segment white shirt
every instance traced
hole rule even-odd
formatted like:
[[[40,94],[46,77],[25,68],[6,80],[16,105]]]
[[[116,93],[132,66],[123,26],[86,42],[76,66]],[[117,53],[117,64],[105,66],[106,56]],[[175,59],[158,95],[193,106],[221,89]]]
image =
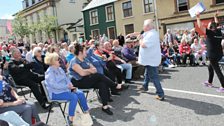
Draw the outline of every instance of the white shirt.
[[[70,52],[65,49],[62,49],[60,52],[65,58],[69,53]]]
[[[9,53],[6,51],[2,50],[2,56],[7,57],[5,56],[9,56]]]
[[[143,42],[146,46],[148,48],[143,48],[140,46],[139,56],[138,63],[145,66],[147,65],[155,67],[159,66],[159,65],[161,62],[161,50],[160,43],[159,34],[155,29],[151,29],[153,30],[148,31],[143,34]]]
[[[33,60],[33,53],[31,49],[26,55],[26,59],[28,62],[32,62]]]
[[[202,47],[199,43],[197,46],[194,42],[191,46],[191,48],[194,52],[195,53],[199,52],[202,48]]]

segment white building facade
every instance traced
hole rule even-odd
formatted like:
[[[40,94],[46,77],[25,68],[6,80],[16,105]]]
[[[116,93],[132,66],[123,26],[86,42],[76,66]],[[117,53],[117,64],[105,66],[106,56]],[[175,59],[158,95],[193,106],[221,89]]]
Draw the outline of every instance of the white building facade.
[[[51,37],[53,42],[60,41],[73,41],[78,40],[80,36],[82,36],[84,31],[82,27],[81,28],[79,27],[83,24],[79,21],[82,19],[82,15],[81,11],[84,6],[88,3],[88,0],[24,0],[22,1],[23,5],[23,10],[19,12],[20,15],[25,18],[27,24],[30,25],[40,22],[45,15],[48,16],[54,16],[58,19],[56,19],[57,30],[53,31]],[[46,33],[42,31],[39,31],[32,35],[33,34],[31,34],[25,38],[25,41],[29,41],[30,43],[39,42],[44,42],[48,41],[49,38],[47,37]]]

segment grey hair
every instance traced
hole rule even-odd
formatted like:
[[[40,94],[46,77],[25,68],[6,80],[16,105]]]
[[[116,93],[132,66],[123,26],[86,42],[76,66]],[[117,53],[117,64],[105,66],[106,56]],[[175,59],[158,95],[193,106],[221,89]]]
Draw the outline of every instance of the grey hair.
[[[41,51],[41,47],[35,47],[33,50],[33,56],[35,56],[39,50],[40,51]]]
[[[68,47],[69,52],[70,51],[75,48],[73,44],[70,44]]]

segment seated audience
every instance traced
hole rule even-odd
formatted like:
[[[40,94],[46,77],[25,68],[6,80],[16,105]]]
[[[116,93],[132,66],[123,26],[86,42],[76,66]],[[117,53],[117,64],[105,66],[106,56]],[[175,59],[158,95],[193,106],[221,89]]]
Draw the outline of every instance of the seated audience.
[[[108,73],[112,76],[108,77],[115,82],[115,79],[118,84],[122,84],[122,74],[121,69],[120,69],[116,66],[115,62],[112,61],[113,57],[112,59],[113,56],[111,54],[108,58],[105,54],[102,53],[104,53],[103,50],[103,43],[98,43],[100,44],[96,44],[95,47],[96,49],[94,53],[95,55],[105,62],[106,62],[106,67],[108,71],[109,72],[106,72],[105,74],[107,77],[107,73]]]
[[[30,62],[29,63],[33,61],[33,49],[38,46],[35,44],[33,44],[31,45],[31,49],[28,53],[27,51],[26,57],[26,61]]]
[[[1,53],[2,51],[2,54],[4,57],[9,56],[8,49],[7,51],[7,47],[8,46],[4,45],[2,47]]]
[[[67,63],[71,63],[69,62],[75,57],[74,52],[75,52],[74,45],[72,44],[70,46],[69,44],[68,50],[70,52],[66,55],[66,59]]]
[[[189,57],[190,61],[190,65],[193,66],[194,64],[193,59],[194,61],[194,55],[192,54],[190,46],[187,44],[187,40],[186,39],[182,39],[181,42],[180,46],[179,47],[179,52],[183,60],[183,65],[186,65],[187,58]]]
[[[31,125],[32,125],[32,117],[35,118],[36,122],[39,122],[40,120],[40,119],[37,112],[35,105],[32,103],[27,102],[23,99],[19,98],[19,97],[16,92],[15,92],[13,88],[11,88],[8,84],[3,81],[3,77],[1,75],[0,77],[0,81],[2,88],[1,94],[0,97],[0,114],[9,111],[14,111],[21,116],[24,121]]]
[[[132,65],[128,63],[122,59],[115,55],[114,54],[113,50],[112,52],[112,47],[110,42],[105,42],[104,45],[104,53],[107,57],[108,58],[112,56],[112,59],[111,60],[115,62],[117,67],[121,69],[121,71],[127,70],[126,71],[125,83],[135,83],[131,81],[132,77]]]
[[[66,74],[61,67],[60,69],[59,59],[59,55],[56,53],[49,53],[45,58],[45,60],[46,64],[50,65],[50,66],[46,72],[45,75],[45,84],[47,89],[49,93],[49,97],[53,100],[67,100],[69,103],[69,118],[68,116],[69,124],[72,126],[75,113],[76,106],[78,102],[79,101],[84,111],[84,113],[88,113],[88,109],[89,110],[85,96],[83,92],[75,88],[72,84],[70,80],[66,75]]]
[[[161,51],[162,55],[162,65],[165,67],[174,68],[175,67],[170,60],[168,56],[169,56],[168,47],[167,45],[162,45],[161,47],[162,53]]]
[[[31,126],[21,118],[20,115],[19,116],[16,112],[12,111],[6,111],[8,112],[1,113],[0,116],[0,126]],[[7,124],[2,124],[1,121],[7,121],[4,123],[9,123]]]
[[[32,65],[32,71],[38,74],[43,75],[44,75],[44,74],[48,67],[44,62],[44,59],[42,57],[42,52],[40,47],[35,47],[33,50],[33,57],[34,55],[33,60],[31,63]]]
[[[19,85],[24,86],[28,86],[31,90],[38,101],[42,107],[46,109],[47,107],[45,103],[46,101],[46,97],[44,97],[45,95],[43,91],[43,88],[41,88],[42,91],[38,90],[41,89],[38,87],[42,87],[40,84],[43,79],[44,81],[44,77],[43,75],[39,75],[30,71],[33,69],[32,64],[28,62],[20,56],[22,55],[18,49],[14,49],[12,52],[12,54],[13,60],[9,62],[9,66],[8,67],[9,73],[13,78],[16,84]]]
[[[206,65],[206,55],[203,48],[202,47],[200,43],[198,43],[198,39],[196,38],[193,39],[193,44],[191,45],[191,49],[194,55],[195,60],[195,64],[198,65],[199,65],[199,58],[203,57],[202,58],[202,64],[205,65]]]
[[[134,40],[132,40],[129,38],[130,39],[126,39],[125,42],[124,48],[122,49],[122,53],[123,57],[128,61],[126,62],[132,63],[130,62],[135,62],[134,66],[135,64],[136,66],[136,62],[138,59],[135,53],[134,54],[134,50],[133,47],[132,49]]]
[[[169,43],[169,47],[167,51],[168,51],[168,56],[171,60],[172,62],[173,60],[172,64],[177,65],[181,64],[180,63],[180,55],[178,55],[178,51],[177,53],[174,48],[172,43]]]
[[[66,58],[64,57],[65,56],[60,53],[60,48],[59,47],[55,45],[56,46],[50,46],[49,53],[54,53],[54,52],[58,54],[59,56],[59,62],[60,66],[65,72],[66,74],[67,72],[67,70],[68,66]]]
[[[119,41],[115,39],[113,42],[113,47],[112,48],[115,54],[116,55],[121,58],[122,56],[122,46],[119,45]]]
[[[61,44],[61,46],[62,48],[60,53],[65,57],[69,54],[68,48],[68,44],[65,42]]]
[[[84,89],[94,88],[99,89],[99,94],[101,98],[103,106],[102,108],[103,112],[104,112],[110,115],[113,115],[113,113],[110,109],[110,107],[108,104],[108,102],[112,100],[110,97],[109,89],[110,87],[113,88],[120,89],[122,88],[121,84],[116,84],[104,75],[97,73],[97,71],[95,67],[86,59],[86,49],[85,47],[80,45],[81,44],[76,44],[75,47],[75,58],[72,59],[70,64],[69,67],[69,75],[74,86],[79,88]]]

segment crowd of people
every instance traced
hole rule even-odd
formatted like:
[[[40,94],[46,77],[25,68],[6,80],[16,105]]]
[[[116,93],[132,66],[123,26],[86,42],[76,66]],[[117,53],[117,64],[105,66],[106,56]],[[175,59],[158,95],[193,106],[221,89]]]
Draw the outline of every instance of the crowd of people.
[[[0,59],[1,65],[1,81],[2,85],[0,105],[0,113],[9,113],[14,110],[19,115],[14,118],[21,116],[22,120],[28,125],[32,125],[33,119],[37,122],[41,122],[34,104],[26,101],[25,99],[20,98],[9,83],[8,77],[12,77],[16,84],[16,85],[29,87],[40,105],[44,109],[49,109],[49,105],[47,102],[47,97],[42,86],[43,81],[50,97],[53,100],[65,100],[69,102],[68,115],[67,120],[72,126],[76,107],[78,100],[83,109],[84,113],[88,113],[89,109],[85,96],[81,89],[95,89],[99,90],[99,94],[102,105],[102,111],[109,115],[114,115],[110,108],[109,102],[113,102],[113,95],[121,95],[122,91],[129,88],[128,84],[133,84],[132,78],[134,66],[142,68],[141,74],[144,75],[143,67],[137,63],[137,40],[129,37],[124,45],[120,45],[119,40],[100,42],[96,40],[92,39],[87,43],[80,43],[74,42],[69,45],[65,42],[61,43],[52,43],[46,44],[40,43],[27,46],[21,42],[17,43],[11,40],[8,42],[1,43]],[[11,119],[7,121],[13,123]],[[15,113],[11,113],[14,117]],[[136,49],[132,48],[136,46]]]
[[[16,43],[14,41],[4,42],[0,44],[0,53],[1,71],[0,82],[2,86],[0,94],[0,113],[7,113],[13,111],[20,115],[27,124],[32,125],[32,121],[34,118],[36,122],[41,122],[34,104],[28,102],[20,98],[11,86],[7,83],[9,77],[12,77],[17,85],[28,86],[43,109],[48,109],[47,97],[42,86],[43,81],[49,95],[52,100],[65,100],[69,102],[68,114],[67,119],[70,125],[72,125],[74,119],[76,106],[79,101],[84,113],[89,113],[89,108],[82,89],[97,89],[102,103],[102,111],[109,115],[113,115],[110,104],[108,103],[113,102],[113,95],[121,95],[122,91],[128,89],[130,84],[134,84],[133,80],[133,75],[144,76],[144,81],[143,90],[148,91],[148,84],[150,80],[154,83],[158,100],[164,100],[165,95],[159,80],[157,67],[160,65],[166,67],[186,66],[189,57],[189,65],[194,66],[201,64],[206,66],[207,60],[207,48],[204,38],[199,36],[193,28],[189,34],[186,30],[183,35],[170,33],[172,32],[169,28],[163,39],[159,44],[159,33],[154,29],[152,20],[146,20],[144,23],[144,31],[140,33],[135,33],[129,34],[125,37],[120,34],[117,39],[112,40],[102,39],[98,40],[94,39],[81,43],[75,42],[69,44],[65,42],[51,43],[42,43],[27,45],[22,42]],[[11,113],[15,118],[19,117],[15,113]]]
[[[207,57],[207,51],[206,47],[205,40],[204,36],[200,36],[195,30],[195,28],[192,28],[189,33],[186,29],[183,34],[176,33],[172,33],[170,29],[167,29],[167,33],[165,34],[163,42],[161,44],[163,59],[163,65],[166,66],[170,67],[181,66],[187,66],[187,58],[189,58],[189,65],[191,66],[206,65]]]

